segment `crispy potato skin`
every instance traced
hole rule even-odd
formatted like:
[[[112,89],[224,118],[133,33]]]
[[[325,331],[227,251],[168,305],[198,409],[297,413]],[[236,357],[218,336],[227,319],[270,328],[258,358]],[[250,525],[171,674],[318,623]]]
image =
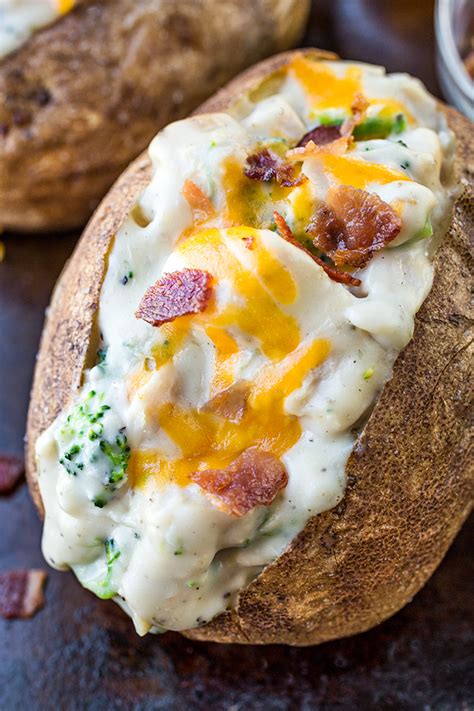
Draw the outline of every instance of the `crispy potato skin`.
[[[340,506],[311,519],[292,545],[241,594],[237,610],[224,613],[205,626],[185,633],[193,639],[223,642],[309,645],[365,631],[398,611],[422,587],[442,559],[472,506],[473,478],[468,422],[469,398],[472,393],[472,321],[468,302],[472,267],[473,199],[467,188],[457,203],[449,234],[437,252],[434,286],[416,318],[415,337],[396,361],[392,380],[387,384],[348,462],[348,488]],[[120,178],[92,219],[57,285],[43,336],[34,382],[28,421],[27,472],[31,493],[41,513],[42,503],[37,484],[34,454],[35,439],[53,420],[80,385],[90,343],[94,343],[94,321],[109,250],[114,233],[149,176],[147,157],[140,157]],[[236,79],[201,108],[206,111],[221,110],[289,60],[290,52],[261,63]],[[449,121],[458,138],[457,171],[466,174],[473,160],[472,141],[468,120],[452,109],[446,109]]]
[[[4,228],[20,231],[56,231],[82,226],[112,183],[135,157],[146,147],[159,128],[172,120],[183,117],[239,71],[268,55],[291,47],[300,38],[309,10],[309,0],[113,0],[83,0],[74,10],[51,26],[37,32],[20,48],[0,61],[0,223]]]

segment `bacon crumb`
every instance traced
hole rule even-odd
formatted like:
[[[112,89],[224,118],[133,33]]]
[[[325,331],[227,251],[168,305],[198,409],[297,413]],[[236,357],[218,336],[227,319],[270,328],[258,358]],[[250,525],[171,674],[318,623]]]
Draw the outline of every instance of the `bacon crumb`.
[[[288,474],[282,462],[272,453],[261,450],[256,447],[249,447],[225,469],[219,470],[195,471],[190,478],[215,499],[217,506],[233,516],[240,517],[255,507],[261,505],[268,506],[273,502],[279,492],[288,485]]]
[[[247,236],[242,239],[247,249],[252,250],[254,249],[255,239],[253,236]]]
[[[27,618],[32,616],[43,606],[44,602],[43,588],[47,576],[46,572],[42,570],[14,570],[0,573],[0,615],[6,619],[21,618]]]
[[[293,234],[291,229],[283,216],[278,212],[274,211],[272,215],[278,231],[281,237],[297,246],[297,241]]]
[[[284,187],[291,187],[299,184],[299,179],[295,177],[293,166],[283,162],[281,158],[269,149],[265,148],[258,152],[247,157],[244,173],[250,179],[259,181],[268,182],[274,180]]]
[[[296,162],[305,160],[306,158],[315,157],[317,158],[328,154],[335,155],[341,155],[347,152],[348,149],[353,140],[352,136],[343,136],[323,145],[316,145],[313,139],[308,139],[304,146],[298,146],[292,149],[287,152],[287,159],[291,162]]]
[[[215,215],[215,210],[211,201],[198,185],[191,180],[187,179],[183,184],[182,193],[184,197],[192,209],[195,222],[200,223],[204,222]]]
[[[234,384],[228,388],[218,393],[204,405],[203,409],[234,422],[240,422],[244,414],[248,398],[250,394],[250,384],[246,381],[242,380]]]
[[[344,264],[359,268],[365,266],[375,252],[390,242],[399,234],[402,224],[399,216],[388,203],[384,202],[378,195],[348,186],[341,186],[329,190],[326,201],[317,210],[310,222],[306,232],[313,236],[313,244],[330,257],[336,265]]]
[[[166,274],[153,285],[148,288],[143,297],[135,314],[137,318],[140,318],[157,327],[173,320],[180,316],[204,311],[211,297],[212,291],[211,283],[213,278],[208,272],[197,269],[186,269]]]
[[[351,117],[347,118],[342,125],[340,131],[342,136],[351,136],[352,133],[355,127],[361,123],[365,118],[369,103],[365,97],[361,93],[357,93],[354,98],[351,108]]]
[[[347,272],[340,271],[327,264],[320,258],[309,251],[296,239],[286,221],[281,214],[276,211],[273,214],[273,218],[277,227],[278,232],[284,239],[305,252],[310,257],[325,271],[329,278],[339,283],[344,283],[353,286],[359,286],[361,282],[358,278],[353,277]]]
[[[18,482],[23,475],[24,471],[24,466],[21,460],[13,456],[0,454],[0,495],[8,494],[13,491]]]
[[[317,146],[323,146],[337,140],[342,137],[340,126],[334,125],[330,126],[320,125],[303,135],[296,147],[304,147],[310,140]]]

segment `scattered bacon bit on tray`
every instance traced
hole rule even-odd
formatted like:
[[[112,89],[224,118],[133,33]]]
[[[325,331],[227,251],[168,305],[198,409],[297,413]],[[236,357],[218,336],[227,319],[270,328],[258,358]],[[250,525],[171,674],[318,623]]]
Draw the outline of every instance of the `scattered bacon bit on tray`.
[[[202,223],[214,216],[215,214],[214,206],[208,197],[198,185],[191,180],[187,179],[183,184],[182,193],[185,198],[192,209],[195,222]]]
[[[212,399],[207,402],[203,408],[204,410],[215,414],[234,422],[238,422],[242,419],[250,392],[250,384],[246,381],[242,380],[234,384],[228,388],[215,395]]]
[[[341,138],[341,133],[340,126],[335,125],[331,126],[320,125],[306,133],[300,140],[297,145],[297,147],[304,147],[310,140],[317,146],[321,146],[326,145]]]
[[[140,318],[157,327],[184,315],[204,311],[211,297],[212,291],[211,283],[213,278],[208,272],[197,269],[185,269],[166,274],[153,285],[148,288],[143,297],[135,314],[137,318]]]
[[[326,201],[317,209],[306,231],[314,237],[313,242],[315,246],[329,256],[336,265],[350,265],[354,267],[363,267],[371,258],[373,253],[392,241],[400,232],[402,224],[399,216],[390,205],[375,194],[349,186],[340,186],[329,190]]]
[[[253,180],[268,182],[274,180],[283,186],[290,187],[299,184],[299,178],[295,177],[293,166],[283,162],[281,158],[273,152],[266,148],[260,151],[247,157],[246,165],[244,172],[247,177]]]
[[[47,576],[46,572],[41,570],[15,570],[0,573],[0,616],[8,619],[17,618],[27,618],[32,616],[43,606],[44,602],[43,588]]]
[[[361,93],[357,93],[354,98],[351,108],[352,115],[344,121],[340,130],[342,136],[350,136],[356,126],[360,124],[365,118],[369,103],[365,97]]]
[[[191,474],[191,479],[215,499],[217,505],[231,515],[236,516],[241,516],[257,506],[262,505],[269,506],[278,494],[288,484],[288,476],[285,468],[281,461],[273,454],[253,447],[246,450],[225,469],[217,470],[198,471]]]
[[[273,214],[273,218],[277,227],[278,232],[284,239],[305,252],[310,257],[320,266],[333,281],[346,284],[353,286],[359,286],[361,281],[347,272],[337,270],[326,263],[320,258],[309,251],[296,239],[286,221],[281,214],[276,211]]]
[[[21,460],[13,456],[0,454],[0,495],[11,493],[24,473],[24,466]]]

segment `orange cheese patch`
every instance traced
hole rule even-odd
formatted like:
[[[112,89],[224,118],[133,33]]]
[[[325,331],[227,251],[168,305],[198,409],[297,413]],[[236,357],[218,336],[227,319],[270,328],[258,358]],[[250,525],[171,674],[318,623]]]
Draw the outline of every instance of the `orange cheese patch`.
[[[290,205],[294,215],[296,225],[303,231],[314,211],[315,201],[310,181],[302,174],[300,183],[290,187],[279,186],[276,182],[269,184],[260,183],[247,178],[244,173],[243,167],[236,159],[228,158],[223,163],[222,182],[226,198],[226,204],[221,222],[222,226],[235,226],[250,225],[268,229],[273,223],[272,215],[274,210],[286,212],[285,206]],[[278,280],[283,276],[280,272]],[[300,171],[299,165],[296,172]]]
[[[294,318],[281,309],[280,304],[289,303],[296,298],[296,286],[290,273],[283,264],[279,261],[259,243],[258,231],[251,228],[241,227],[226,230],[222,232],[216,229],[201,230],[180,244],[178,250],[184,257],[187,265],[197,268],[197,264],[205,264],[217,283],[230,282],[235,293],[242,297],[242,303],[238,304],[234,302],[214,312],[203,315],[205,323],[224,328],[233,328],[255,339],[266,356],[271,359],[276,359],[285,355],[299,345],[300,337],[298,324]],[[258,255],[259,267],[247,269],[236,255],[239,247],[249,236],[254,238],[255,249],[246,252],[250,255]]]
[[[312,115],[333,109],[339,109],[349,114],[358,94],[364,96],[363,78],[362,70],[356,66],[348,66],[345,73],[342,77],[338,76],[326,62],[316,61],[298,55],[289,65],[288,74],[294,77],[300,85],[308,99]],[[413,121],[413,117],[404,104],[394,99],[366,97],[370,106],[377,108],[376,114],[380,116],[392,116],[399,113],[403,113],[409,122]],[[369,109],[368,115],[374,115]]]
[[[337,155],[329,153],[318,154],[318,161],[320,161],[326,173],[330,174],[336,182],[356,188],[363,189],[373,183],[377,183],[382,185],[397,181],[408,181],[412,180],[406,174],[380,164],[372,163],[352,157],[349,155]]]
[[[242,227],[223,230],[211,229],[198,231],[180,244],[178,250],[188,267],[197,268],[203,263],[218,283],[228,281],[238,298],[219,306],[216,302],[205,312],[191,315],[162,327],[164,341],[154,352],[156,369],[168,361],[183,347],[190,328],[202,328],[215,346],[214,373],[211,384],[211,397],[235,383],[237,366],[240,358],[239,335],[254,339],[257,347],[267,358],[267,365],[261,367],[250,385],[248,401],[242,416],[236,422],[203,409],[185,407],[175,402],[147,402],[146,409],[151,420],[156,423],[180,451],[180,456],[171,460],[158,450],[134,450],[129,466],[129,477],[132,485],[141,485],[152,477],[157,483],[173,482],[187,485],[194,471],[225,468],[245,450],[255,446],[280,458],[302,435],[298,418],[285,412],[284,400],[302,385],[305,378],[324,361],[331,349],[326,339],[302,340],[298,322],[284,310],[284,305],[296,301],[297,289],[291,273],[264,245],[257,230]],[[134,398],[137,388],[148,381],[143,368],[129,380],[129,395]],[[251,237],[253,248],[244,252],[243,241]],[[250,261],[248,265],[238,257],[244,254]]]
[[[59,13],[61,14],[65,14],[69,12],[74,6],[76,2],[76,0],[57,0],[57,8]]]
[[[298,418],[284,412],[284,399],[302,385],[303,381],[310,371],[320,365],[329,354],[330,348],[328,341],[320,339],[302,346],[276,366],[268,366],[256,380],[252,388],[248,407],[239,422],[234,422],[208,412],[185,408],[175,403],[156,404],[156,417],[160,426],[181,451],[181,456],[176,459],[168,459],[158,450],[136,450],[132,452],[128,473],[132,486],[141,485],[152,476],[157,483],[176,483],[183,486],[188,485],[192,472],[228,467],[244,450],[254,446],[280,457],[299,440],[302,432]]]
[[[352,105],[357,94],[363,93],[362,80],[362,71],[357,67],[348,67],[344,78],[338,78],[335,73],[327,63],[310,60],[302,56],[298,56],[290,63],[288,72],[298,81],[308,98],[312,109],[323,110],[335,108],[340,108],[350,113]]]

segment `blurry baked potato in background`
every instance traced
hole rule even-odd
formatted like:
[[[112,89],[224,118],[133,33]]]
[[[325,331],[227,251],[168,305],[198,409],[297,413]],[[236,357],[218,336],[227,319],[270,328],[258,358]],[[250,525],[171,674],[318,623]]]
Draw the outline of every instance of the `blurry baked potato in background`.
[[[35,32],[20,46],[0,59],[0,224],[4,229],[20,231],[58,231],[72,229],[84,224],[107,189],[133,158],[143,150],[160,127],[172,120],[187,114],[228,79],[259,59],[297,43],[303,30],[309,9],[309,0],[127,0],[83,0],[54,23]]]

